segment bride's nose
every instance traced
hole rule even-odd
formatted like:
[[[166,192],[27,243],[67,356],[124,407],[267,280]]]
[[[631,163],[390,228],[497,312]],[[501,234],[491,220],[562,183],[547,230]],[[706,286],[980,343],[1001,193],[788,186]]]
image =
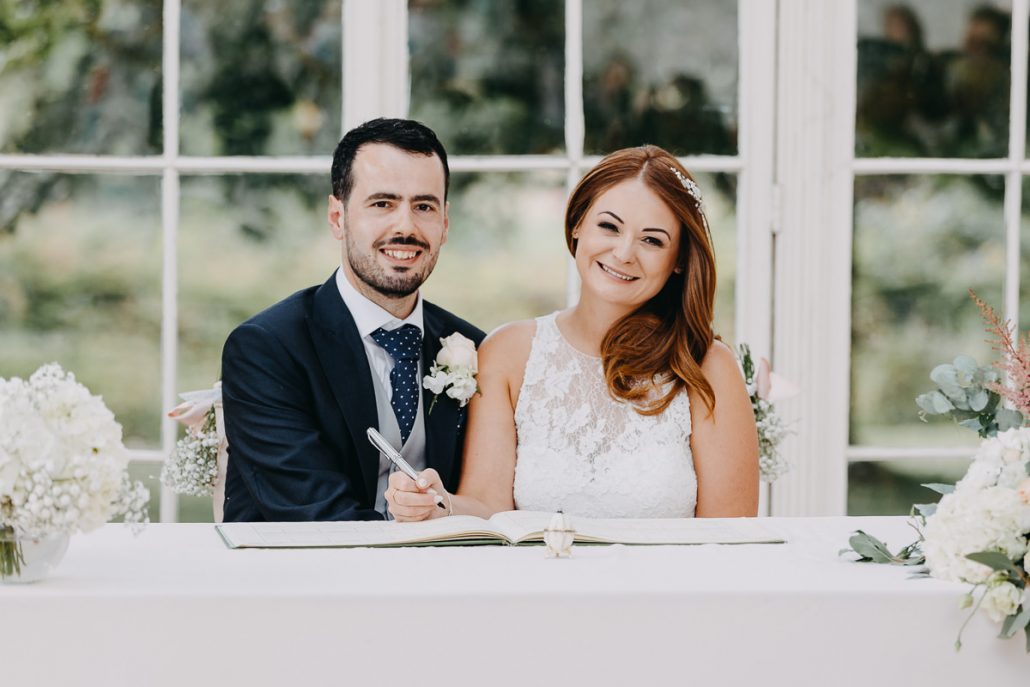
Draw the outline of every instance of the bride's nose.
[[[619,238],[618,242],[612,249],[612,254],[614,258],[620,262],[625,263],[632,262],[635,255],[635,250],[636,242],[634,238],[627,234]]]

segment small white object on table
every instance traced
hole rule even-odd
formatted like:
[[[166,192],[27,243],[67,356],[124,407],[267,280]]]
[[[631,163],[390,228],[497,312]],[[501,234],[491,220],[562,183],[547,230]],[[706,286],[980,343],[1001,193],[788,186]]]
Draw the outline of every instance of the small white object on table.
[[[154,524],[137,537],[119,524],[73,538],[68,554],[52,578],[31,586],[0,586],[0,675],[10,685],[375,685],[422,684],[487,685],[546,684],[591,685],[906,685],[1024,684],[1030,672],[1022,635],[1006,642],[995,638],[999,627],[978,616],[966,629],[961,653],[951,647],[967,612],[958,608],[967,586],[930,579],[908,579],[911,568],[851,563],[836,555],[854,529],[865,529],[896,549],[914,538],[903,518],[837,518],[761,519],[763,526],[788,538],[788,544],[705,546],[577,546],[573,558],[559,563],[546,559],[539,547],[458,547],[375,549],[229,550],[211,524]]]

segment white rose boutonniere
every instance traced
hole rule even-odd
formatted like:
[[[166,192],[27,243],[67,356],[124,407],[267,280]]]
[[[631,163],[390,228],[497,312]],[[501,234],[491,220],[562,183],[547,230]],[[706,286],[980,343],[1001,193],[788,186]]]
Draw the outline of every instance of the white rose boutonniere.
[[[469,339],[459,333],[454,333],[440,340],[442,347],[428,375],[423,378],[423,387],[429,390],[435,395],[428,412],[432,411],[440,394],[443,393],[459,402],[460,407],[464,407],[478,390],[476,379],[478,371],[478,359],[475,344]]]

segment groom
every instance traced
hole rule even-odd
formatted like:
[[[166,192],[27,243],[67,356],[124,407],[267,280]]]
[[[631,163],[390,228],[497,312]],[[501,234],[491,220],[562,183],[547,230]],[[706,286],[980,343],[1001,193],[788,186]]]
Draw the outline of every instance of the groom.
[[[434,467],[450,492],[456,488],[459,476],[465,408],[442,393],[429,414],[433,396],[421,383],[441,348],[440,339],[456,332],[479,344],[484,335],[479,329],[421,298],[419,288],[432,271],[448,233],[447,198],[449,175],[446,152],[432,130],[411,120],[374,119],[348,132],[337,146],[332,163],[332,193],[327,200],[330,230],[341,245],[341,267],[323,284],[298,292],[238,326],[227,339],[222,355],[222,389],[229,453],[224,506],[225,521],[380,520],[387,513],[384,495],[392,465],[366,440],[366,428],[377,427],[417,470]]]

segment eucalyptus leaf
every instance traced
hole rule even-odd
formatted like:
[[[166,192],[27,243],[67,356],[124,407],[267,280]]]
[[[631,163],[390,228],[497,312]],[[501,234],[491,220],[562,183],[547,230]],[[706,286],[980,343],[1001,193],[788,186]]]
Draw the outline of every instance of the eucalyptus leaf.
[[[925,483],[920,485],[942,495],[951,494],[955,489],[955,485],[943,483]]]
[[[938,393],[937,391],[923,393],[916,397],[915,401],[919,408],[926,413],[933,414],[940,414],[934,402],[934,394]]]
[[[930,379],[936,384],[941,387],[947,386],[960,387],[957,378],[957,371],[953,365],[945,363],[937,365],[931,370]]]
[[[934,414],[944,414],[954,409],[954,406],[948,398],[940,391],[934,391],[929,394]]]
[[[987,566],[994,570],[1006,572],[1014,576],[1018,579],[1021,579],[1021,572],[1007,556],[999,552],[991,551],[986,551],[967,554],[966,558]]]
[[[971,411],[972,409],[970,403],[968,390],[964,389],[960,389],[954,396],[948,395],[950,402],[951,400],[956,409],[963,411]]]
[[[985,409],[990,399],[989,393],[986,389],[980,388],[968,396],[968,401],[970,409],[978,412]]]
[[[849,539],[849,543],[855,552],[864,558],[877,563],[891,563],[892,557],[886,546],[878,539],[860,530]]]
[[[937,508],[937,504],[931,504],[916,504],[914,507],[919,514],[924,518],[928,518],[935,514]]]
[[[1025,628],[1030,624],[1030,605],[1018,613],[1006,617],[1001,629],[1000,638],[1009,638],[1016,634],[1016,632]]]
[[[1026,626],[1024,630],[1026,637],[1026,653],[1030,655],[1030,626]]]
[[[1002,408],[997,411],[996,418],[999,431],[1004,431],[1022,426],[1023,422],[1023,416],[1017,410],[1006,408]]]
[[[984,429],[984,427],[979,417],[963,420],[958,423],[961,426],[972,430],[979,433]]]
[[[953,365],[958,374],[959,381],[961,382],[963,377],[972,380],[976,376],[979,366],[975,359],[966,355],[959,355],[953,360]],[[968,386],[967,383],[962,386]]]
[[[999,372],[992,367],[985,367],[980,369],[979,379],[977,380],[982,386],[986,386],[988,384],[998,384],[1001,380],[1001,376]]]
[[[945,385],[947,386],[940,386],[939,391],[951,402],[953,406],[961,410],[970,410],[967,395],[967,390],[957,386]]]

